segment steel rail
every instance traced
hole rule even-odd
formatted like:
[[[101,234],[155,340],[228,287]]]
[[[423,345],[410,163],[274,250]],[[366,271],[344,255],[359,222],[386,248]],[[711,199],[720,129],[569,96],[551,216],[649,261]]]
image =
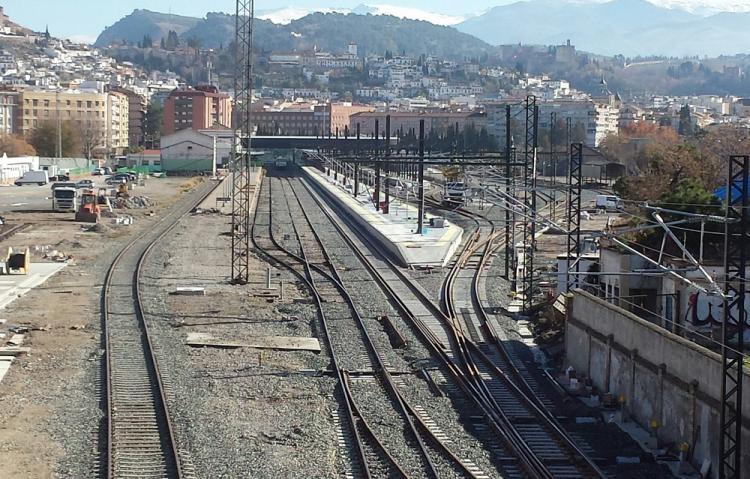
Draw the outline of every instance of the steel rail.
[[[474,385],[468,384],[463,384],[470,393],[478,394],[482,396],[479,400],[489,406],[496,410],[495,412],[501,423],[505,423],[506,426],[513,428],[511,423],[502,420],[503,416],[501,409],[495,402],[485,385],[481,384]],[[538,400],[531,395],[531,397],[527,391],[523,391],[501,371],[496,368],[497,372],[502,374],[505,380],[509,383],[510,387],[516,389],[516,393],[531,404],[532,409],[536,410],[537,413],[545,422],[553,416],[546,409],[537,407]],[[532,454],[526,458],[531,464],[529,469],[538,469],[533,471],[534,477],[555,477],[534,455],[532,450],[521,447],[527,451],[518,451],[520,455]],[[596,469],[596,473],[588,476],[593,477],[605,477],[593,462],[585,456],[565,432],[561,430],[563,443],[570,441],[571,446],[578,451],[576,452]],[[468,367],[466,371],[463,371],[454,364],[454,368],[449,368],[453,374],[463,374],[471,381],[478,380],[478,369],[474,366]],[[464,358],[466,354],[472,354],[468,349],[474,350],[475,354],[481,352],[477,346],[472,342],[465,339],[453,339],[469,345],[465,352],[461,353]],[[387,262],[395,273],[400,277],[403,282],[409,285],[412,279],[406,277],[388,258],[385,258]],[[485,250],[488,254],[493,248],[493,243],[491,240],[495,236],[491,233],[489,241],[476,243],[479,247],[484,246]],[[419,288],[410,286],[413,292],[434,307],[431,300],[423,296]],[[467,211],[455,211],[476,220],[475,214]],[[428,330],[425,335],[428,340],[435,339],[434,335]],[[517,441],[522,441],[520,435],[516,436],[516,431],[511,431],[509,435],[515,436]],[[471,254],[458,260],[456,264],[464,262]],[[444,321],[452,323],[451,318],[443,314]],[[554,430],[560,426],[553,424],[550,428]],[[383,286],[388,289],[387,283],[383,282]],[[366,238],[362,238],[366,242],[370,242]],[[435,346],[443,346],[436,342]],[[444,357],[445,360],[450,361],[450,358]],[[305,182],[305,186],[310,190],[310,188]],[[437,310],[438,314],[442,315],[441,311]],[[394,298],[396,303],[398,302],[397,298]],[[418,318],[412,318],[418,322]],[[395,296],[395,291],[391,293]],[[416,329],[420,329],[419,324]]]
[[[183,205],[176,206],[153,225],[138,235],[121,249],[110,264],[106,273],[100,300],[105,356],[105,371],[107,412],[105,416],[107,436],[106,474],[107,478],[122,477],[163,477],[162,473],[168,477],[183,478],[183,470],[165,394],[163,376],[159,368],[147,322],[143,313],[139,280],[144,260],[156,244],[160,241],[197,205],[204,201],[221,183],[216,183],[196,201],[191,198]],[[134,405],[130,399],[120,403],[115,397],[118,386],[114,376],[123,372],[113,361],[114,335],[110,310],[112,302],[113,277],[118,273],[118,268],[131,251],[145,239],[145,248],[136,254],[131,277],[130,289],[135,321],[132,329],[141,336],[140,352],[145,368],[140,371],[146,376],[124,378],[123,392],[126,396],[136,389],[132,381],[146,380],[149,384],[140,384],[150,389],[151,398],[137,398]],[[130,455],[127,444],[120,450],[117,437],[118,413],[125,414],[129,407],[140,411],[141,419],[152,407],[154,416],[152,423],[157,429],[156,433],[159,445],[158,452],[155,448],[149,455],[157,455],[151,472],[125,472],[117,474],[118,454]],[[127,467],[147,467],[141,454],[136,454]],[[141,422],[129,431],[136,433],[135,444],[144,438],[142,432],[138,428],[144,424]],[[164,227],[153,239],[148,237],[157,228]],[[120,442],[126,442],[134,438],[126,433]],[[159,464],[159,455],[163,456],[163,464]],[[137,356],[138,352],[130,350],[133,354]],[[132,446],[137,450],[144,447]],[[129,426],[125,420],[125,430]]]
[[[358,454],[366,475],[370,478],[369,466],[358,426],[362,427],[365,434],[373,441],[375,446],[386,459],[387,466],[395,470],[398,475],[405,478],[409,477],[388,450],[361,414],[346,379],[347,372],[339,366],[340,361],[332,343],[330,329],[323,308],[323,302],[313,275],[313,271],[331,280],[338,290],[340,285],[336,285],[336,280],[318,266],[308,261],[305,257],[305,252],[296,227],[293,222],[292,224],[297,240],[301,247],[300,255],[293,253],[279,243],[272,231],[272,220],[269,220],[269,239],[277,250],[285,255],[286,259],[279,258],[258,244],[253,236],[253,242],[259,250],[294,272],[308,287],[312,293],[316,303],[319,315],[324,325],[324,330],[341,388],[345,398],[348,412],[348,417],[353,434],[357,440]],[[272,189],[269,177],[269,205],[271,196]],[[272,208],[269,208],[269,218],[272,218]],[[302,266],[303,272],[299,271],[295,266]],[[384,367],[380,372],[388,374]]]

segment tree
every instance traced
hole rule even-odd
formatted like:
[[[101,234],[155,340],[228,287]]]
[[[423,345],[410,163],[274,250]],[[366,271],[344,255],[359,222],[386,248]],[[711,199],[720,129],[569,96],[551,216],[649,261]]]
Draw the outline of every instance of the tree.
[[[145,34],[141,43],[143,48],[152,48],[153,46],[153,41],[152,37],[148,34]]]
[[[690,107],[686,104],[681,108],[680,112],[679,121],[678,132],[680,136],[692,136],[694,132],[693,124],[690,109]]]
[[[587,138],[587,134],[586,125],[580,122],[576,122],[571,131],[571,141],[575,143],[586,143]]]
[[[80,138],[82,150],[85,158],[89,159],[93,158],[95,150],[102,147],[106,147],[103,141],[105,131],[100,122],[87,119],[81,124],[80,133]]]
[[[152,145],[160,140],[161,136],[161,131],[163,119],[163,108],[158,102],[150,102],[147,109],[144,128],[146,140],[148,142]]]
[[[165,42],[165,49],[173,51],[177,49],[180,45],[177,33],[175,31],[169,30],[167,38]]]
[[[29,142],[35,149],[38,155],[44,157],[56,157],[58,153],[58,140],[61,144],[62,148],[62,157],[75,157],[81,153],[80,137],[77,133],[77,127],[70,121],[61,121],[58,133],[58,124],[55,120],[41,121],[36,128],[32,131]]]
[[[6,154],[8,157],[31,156],[36,155],[36,151],[33,146],[28,143],[21,137],[14,135],[4,135],[0,137],[0,155]]]

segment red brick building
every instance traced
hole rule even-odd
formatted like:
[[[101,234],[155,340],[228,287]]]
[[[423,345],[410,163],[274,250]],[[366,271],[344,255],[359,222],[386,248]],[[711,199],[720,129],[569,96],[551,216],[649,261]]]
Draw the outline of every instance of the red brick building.
[[[208,129],[218,125],[231,128],[232,118],[232,104],[229,96],[219,92],[215,86],[198,86],[193,89],[177,90],[172,91],[164,104],[162,134],[168,135],[184,129],[191,129],[195,130]]]

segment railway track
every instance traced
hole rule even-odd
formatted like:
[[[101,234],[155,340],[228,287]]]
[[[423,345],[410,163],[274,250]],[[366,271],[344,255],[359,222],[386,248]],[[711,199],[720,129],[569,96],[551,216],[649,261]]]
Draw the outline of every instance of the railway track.
[[[395,281],[373,264],[369,266],[370,271],[379,278],[379,283],[405,316],[411,320],[427,341],[431,343],[434,351],[443,358],[453,377],[464,391],[475,399],[477,404],[490,420],[494,432],[515,457],[517,462],[506,460],[504,465],[509,476],[555,478],[582,477],[588,478],[605,477],[598,467],[586,456],[554,421],[550,413],[541,407],[535,399],[529,397],[529,391],[520,387],[487,358],[487,354],[460,330],[456,321],[441,312],[403,272],[387,258],[380,258],[389,265],[390,273],[399,277]],[[456,265],[465,264],[483,247],[483,252],[476,262],[477,278],[493,247],[493,242],[474,239],[464,251]],[[414,306],[414,299],[402,300],[395,291],[397,281],[407,285],[413,297],[418,299],[421,305]],[[439,320],[424,320],[427,316],[424,311],[411,311],[423,307]],[[367,256],[352,243],[353,250],[367,262]],[[490,238],[494,238],[494,226],[491,226]],[[537,424],[541,427],[528,427],[528,423]],[[368,243],[368,238],[361,237],[362,242]],[[454,310],[453,318],[457,317]]]
[[[604,477],[603,473],[558,423],[549,409],[553,404],[545,398],[534,377],[504,344],[499,338],[492,322],[487,315],[479,295],[482,273],[488,265],[494,251],[505,246],[504,241],[497,241],[496,223],[484,216],[461,208],[451,210],[474,221],[477,229],[455,262],[444,282],[441,294],[441,307],[451,321],[459,337],[457,341],[465,349],[463,356],[484,383],[490,399],[505,412],[522,439],[528,444],[533,453],[542,459],[551,477]],[[464,298],[457,298],[457,288],[463,293]],[[482,228],[489,230],[483,239]],[[467,305],[467,289],[471,294]],[[460,283],[464,283],[462,288],[455,287]],[[550,203],[544,209],[552,208]]]
[[[310,288],[316,303],[340,386],[340,392],[346,411],[345,418],[346,428],[342,427],[342,436],[352,442],[350,475],[360,477],[442,477],[439,471],[444,471],[447,466],[453,469],[455,477],[487,478],[474,464],[456,457],[447,445],[448,439],[441,436],[425,413],[410,405],[399,389],[399,381],[390,374],[390,366],[377,349],[362,318],[305,209],[293,182],[268,178],[268,193],[267,200],[269,212],[268,217],[267,237],[253,233],[254,244],[271,258],[288,268]],[[272,209],[274,204],[285,204],[289,214],[293,236],[285,235],[283,241],[276,237]],[[346,318],[341,309],[342,304],[348,307],[349,319],[356,323],[356,332],[343,328],[341,323]],[[395,436],[385,434],[375,425],[388,424],[388,429],[398,431]],[[340,351],[352,351],[351,343],[361,344],[353,355],[347,357]],[[283,198],[273,197],[274,183],[278,183]],[[373,404],[381,402],[386,398],[390,408],[373,408]],[[403,444],[408,445],[409,453],[405,456]],[[266,200],[262,200],[260,209],[265,209]]]
[[[161,220],[127,244],[114,259],[107,271],[101,297],[101,311],[104,331],[106,394],[107,413],[105,421],[107,446],[102,455],[105,465],[100,475],[110,478],[179,478],[191,476],[191,469],[177,445],[166,401],[164,379],[157,362],[142,307],[140,277],[144,261],[153,247],[217,186],[206,182],[199,189],[170,210]]]
[[[557,422],[543,401],[539,398],[538,389],[531,387],[528,374],[522,374],[497,336],[479,298],[479,285],[482,273],[489,261],[493,250],[503,244],[495,245],[495,223],[479,215],[474,215],[478,226],[482,220],[489,224],[489,233],[482,241],[479,226],[472,240],[468,242],[446,278],[443,286],[441,306],[452,323],[468,369],[474,372],[487,398],[503,415],[530,453],[538,459],[539,473],[551,478],[604,477],[603,472],[579,447]],[[469,282],[470,307],[457,308],[456,284]],[[466,297],[467,289],[465,284],[461,291]]]

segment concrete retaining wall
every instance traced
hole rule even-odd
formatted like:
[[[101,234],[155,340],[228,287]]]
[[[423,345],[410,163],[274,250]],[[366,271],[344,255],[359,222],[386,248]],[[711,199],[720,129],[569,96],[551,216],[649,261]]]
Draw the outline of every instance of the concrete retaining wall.
[[[720,355],[684,339],[586,292],[576,289],[568,300],[569,309],[565,335],[566,363],[590,377],[598,389],[624,398],[627,412],[641,426],[648,429],[653,419],[659,424],[658,435],[662,442],[688,443],[691,448],[693,464],[699,467],[706,458],[712,462],[712,477],[718,477],[719,423],[722,371]],[[744,471],[750,471],[750,402],[746,398],[742,405],[743,420],[742,457]],[[743,389],[750,395],[750,376],[745,374]]]

